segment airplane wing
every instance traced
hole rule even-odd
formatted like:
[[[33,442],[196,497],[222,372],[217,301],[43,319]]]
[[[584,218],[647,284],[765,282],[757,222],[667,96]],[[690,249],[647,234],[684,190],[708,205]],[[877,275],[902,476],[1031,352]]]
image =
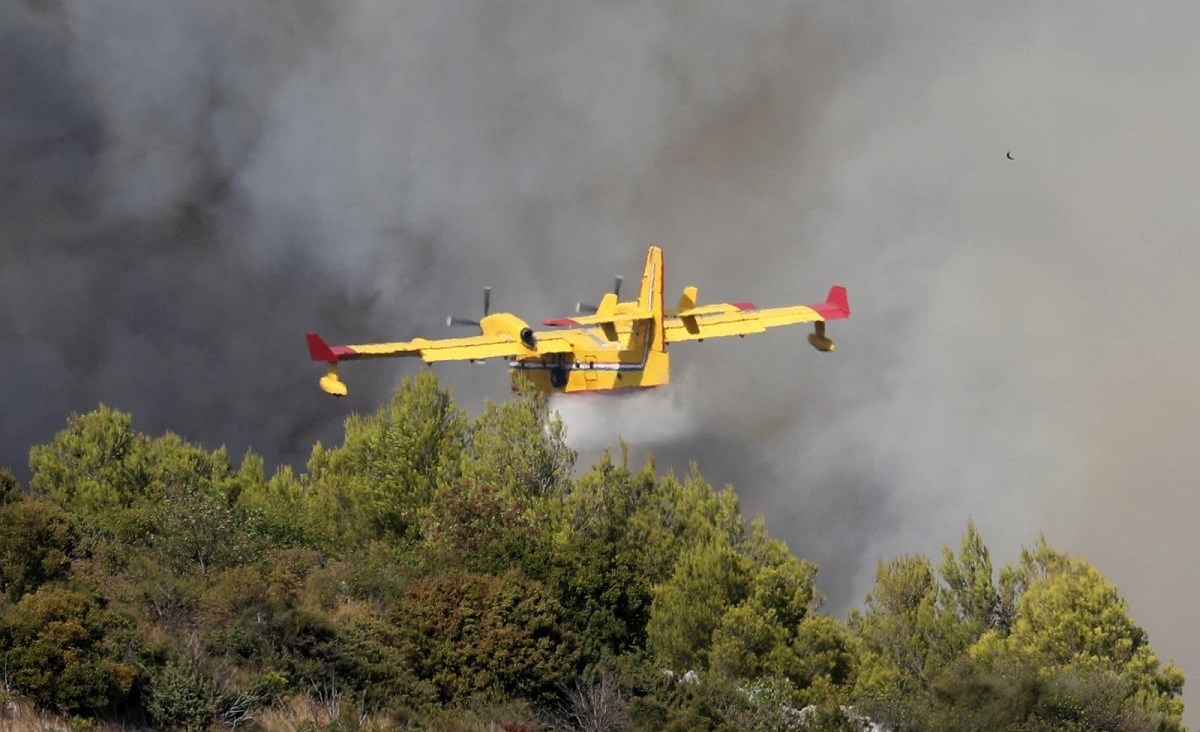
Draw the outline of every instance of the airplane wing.
[[[814,340],[813,345],[822,350],[832,350],[832,341],[823,338],[823,321],[848,318],[850,311],[846,289],[841,286],[833,286],[824,303],[759,309],[750,302],[712,304],[679,309],[664,318],[664,332],[667,343],[763,332],[769,328],[810,322],[821,323],[820,343]],[[827,344],[830,348],[821,348]]]
[[[329,363],[329,371],[319,382],[323,390],[336,396],[344,396],[348,390],[338,377],[337,362],[344,361],[379,358],[418,357],[427,363],[458,360],[479,360],[498,357],[525,356],[573,352],[572,344],[577,334],[570,332],[540,331],[515,334],[504,332],[459,338],[437,339],[416,338],[411,341],[330,346],[316,333],[307,333],[307,340],[310,359]]]
[[[439,339],[416,338],[410,341],[400,342],[329,346],[315,333],[307,334],[310,356],[312,360],[330,362],[377,358],[417,356],[427,363],[456,360],[477,360],[523,354],[545,354],[571,352],[572,348],[570,340],[557,332],[543,331],[534,333],[535,347],[531,349],[519,340],[506,334],[486,335],[459,338]]]

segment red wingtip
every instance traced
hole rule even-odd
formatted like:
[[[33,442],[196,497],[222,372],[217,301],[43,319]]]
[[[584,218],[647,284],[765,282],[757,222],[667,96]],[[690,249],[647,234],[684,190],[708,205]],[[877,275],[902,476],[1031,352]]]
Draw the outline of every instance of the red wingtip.
[[[825,302],[814,307],[826,320],[848,318],[850,314],[850,309],[846,287],[839,285],[835,285],[830,288]]]
[[[338,359],[330,346],[315,332],[306,333],[308,347],[311,359],[315,361],[331,362],[336,362]]]

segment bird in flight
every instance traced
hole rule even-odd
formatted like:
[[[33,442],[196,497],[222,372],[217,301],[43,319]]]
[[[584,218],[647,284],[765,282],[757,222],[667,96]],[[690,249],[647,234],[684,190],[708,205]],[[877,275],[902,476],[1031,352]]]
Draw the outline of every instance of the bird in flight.
[[[1006,158],[1010,160],[1014,160],[1013,155],[1012,157],[1011,151],[1007,151],[1009,152],[1006,152]]]

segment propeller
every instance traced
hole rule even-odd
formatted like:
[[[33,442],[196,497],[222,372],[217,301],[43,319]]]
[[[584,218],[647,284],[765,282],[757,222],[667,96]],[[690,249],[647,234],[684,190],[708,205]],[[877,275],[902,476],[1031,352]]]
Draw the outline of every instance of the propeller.
[[[446,321],[448,326],[470,326],[481,327],[481,319],[489,314],[490,308],[490,300],[492,287],[488,286],[483,289],[483,308],[482,315],[480,320],[461,318],[453,315],[448,317]]]
[[[576,313],[595,313],[598,309],[599,305],[586,304],[582,302],[577,302]],[[618,274],[615,278],[612,293],[619,298],[623,277]]]

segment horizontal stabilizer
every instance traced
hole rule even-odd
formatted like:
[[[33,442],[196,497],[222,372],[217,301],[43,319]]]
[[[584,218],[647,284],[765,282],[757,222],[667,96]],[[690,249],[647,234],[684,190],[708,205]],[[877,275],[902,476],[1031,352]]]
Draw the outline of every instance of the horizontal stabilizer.
[[[737,302],[735,303],[720,303],[697,306],[671,313],[671,315],[682,318],[687,318],[711,314],[744,311],[752,311],[758,309],[753,303],[745,302]]]
[[[629,309],[605,315],[582,316],[571,318],[557,318],[544,320],[543,325],[550,327],[574,327],[610,324],[650,319],[654,315],[648,310]]]

